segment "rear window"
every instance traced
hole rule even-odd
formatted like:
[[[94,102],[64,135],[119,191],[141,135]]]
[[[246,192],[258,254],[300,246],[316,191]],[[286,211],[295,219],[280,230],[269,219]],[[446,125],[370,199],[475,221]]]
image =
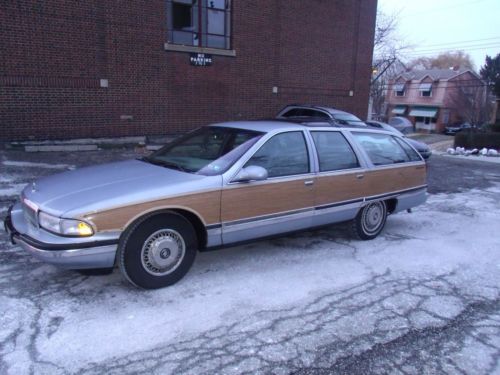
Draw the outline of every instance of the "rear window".
[[[409,154],[405,150],[395,137],[386,134],[382,134],[358,132],[352,132],[353,135],[356,140],[365,151],[374,165],[388,165],[398,163],[403,163],[413,161]]]
[[[329,117],[326,113],[312,109],[302,108],[293,108],[286,112],[281,115],[281,116],[286,118],[297,117],[312,117],[329,119]]]

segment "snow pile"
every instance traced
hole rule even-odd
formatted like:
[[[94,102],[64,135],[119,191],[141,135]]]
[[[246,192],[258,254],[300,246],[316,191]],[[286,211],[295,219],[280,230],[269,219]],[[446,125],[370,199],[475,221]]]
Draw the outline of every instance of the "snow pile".
[[[466,149],[463,147],[458,147],[454,148],[448,148],[446,152],[450,155],[462,155],[466,156],[473,155],[492,156],[496,157],[500,155],[498,151],[494,149],[481,148],[483,149],[479,150],[477,148],[471,149],[473,150]]]

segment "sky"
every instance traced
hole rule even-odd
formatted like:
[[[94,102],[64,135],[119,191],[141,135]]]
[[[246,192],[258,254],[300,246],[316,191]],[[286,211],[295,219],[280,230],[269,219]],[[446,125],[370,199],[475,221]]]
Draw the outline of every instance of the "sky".
[[[470,54],[477,70],[484,64],[485,55],[496,56],[500,51],[500,0],[378,0],[378,9],[387,14],[397,14],[398,22],[398,34],[401,39],[414,47],[405,54],[408,60],[422,56],[435,56],[441,52],[461,50]]]

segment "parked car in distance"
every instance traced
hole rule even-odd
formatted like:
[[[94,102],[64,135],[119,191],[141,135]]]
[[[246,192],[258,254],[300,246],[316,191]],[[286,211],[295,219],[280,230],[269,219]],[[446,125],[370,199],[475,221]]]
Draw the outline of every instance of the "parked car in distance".
[[[390,125],[379,121],[368,120],[370,121],[364,121],[369,125],[381,129],[383,129],[397,134],[402,137],[413,147],[417,150],[424,159],[428,159],[432,154],[432,152],[428,145],[408,137],[404,134]]]
[[[329,107],[303,104],[292,104],[284,107],[276,116],[276,118],[281,119],[306,118],[322,119],[342,125],[361,126],[366,126],[365,122],[354,115],[348,112]]]
[[[404,117],[398,116],[396,116],[389,119],[388,124],[389,125],[393,127],[402,133],[405,134],[413,133],[414,131],[413,125],[410,120]]]
[[[456,123],[449,126],[445,126],[445,130],[444,133],[450,135],[454,135],[459,132],[464,130],[468,130],[472,128],[472,126],[470,123],[464,122],[466,123]]]
[[[348,220],[350,232],[359,239],[368,240],[375,238],[383,229],[387,216],[417,206],[426,200],[426,165],[419,154],[400,135],[367,127],[308,126],[277,120],[220,123],[200,128],[173,141],[149,156],[138,159],[88,167],[46,177],[31,183],[22,191],[19,201],[9,209],[5,222],[5,227],[11,239],[38,259],[70,269],[107,269],[117,264],[126,280],[142,288],[159,288],[174,284],[188,272],[198,251]]]

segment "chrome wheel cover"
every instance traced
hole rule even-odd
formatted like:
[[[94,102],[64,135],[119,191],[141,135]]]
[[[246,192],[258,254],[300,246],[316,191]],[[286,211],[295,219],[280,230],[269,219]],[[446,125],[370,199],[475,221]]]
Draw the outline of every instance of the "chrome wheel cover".
[[[385,213],[385,208],[383,202],[375,202],[370,204],[363,209],[362,219],[361,222],[364,232],[368,234],[372,234],[377,232],[383,224]]]
[[[145,241],[141,251],[141,262],[144,269],[150,274],[156,276],[163,276],[174,272],[179,266],[184,258],[186,251],[185,243],[182,237],[177,231],[170,229],[161,229],[150,235]]]

